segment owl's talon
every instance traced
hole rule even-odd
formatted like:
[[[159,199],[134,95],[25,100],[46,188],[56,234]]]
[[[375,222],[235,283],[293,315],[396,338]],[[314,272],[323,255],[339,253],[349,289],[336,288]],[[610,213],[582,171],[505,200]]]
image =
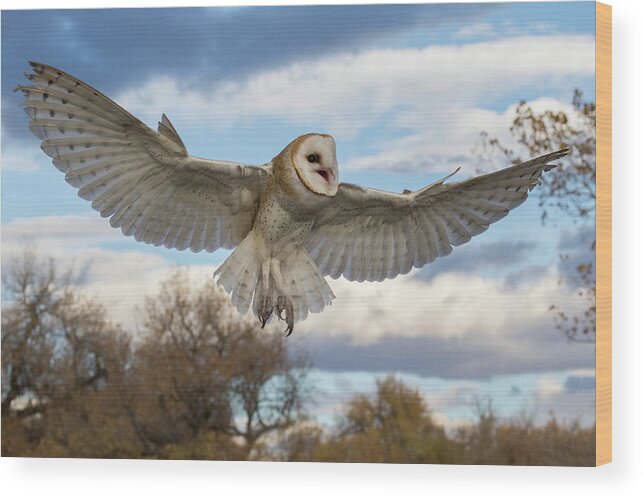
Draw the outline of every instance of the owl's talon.
[[[280,295],[277,299],[277,304],[276,308],[278,318],[281,320],[285,320],[285,317],[281,314],[286,311],[286,306],[287,302],[285,297]]]
[[[270,296],[264,296],[262,299],[261,304],[258,315],[259,320],[261,324],[261,328],[263,329],[270,318],[273,312],[274,307],[273,306],[272,300]]]
[[[280,319],[285,321],[287,325],[285,332],[287,338],[291,335],[294,329],[294,308],[291,300],[283,296],[279,296],[277,302],[277,315]]]

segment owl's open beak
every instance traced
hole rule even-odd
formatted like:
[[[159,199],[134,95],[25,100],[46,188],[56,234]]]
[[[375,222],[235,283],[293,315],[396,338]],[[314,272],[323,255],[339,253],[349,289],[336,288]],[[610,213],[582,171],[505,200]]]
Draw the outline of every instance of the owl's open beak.
[[[327,184],[331,184],[331,182],[335,180],[335,174],[334,172],[331,168],[321,167],[320,168],[316,170],[316,173],[320,175],[324,180]]]

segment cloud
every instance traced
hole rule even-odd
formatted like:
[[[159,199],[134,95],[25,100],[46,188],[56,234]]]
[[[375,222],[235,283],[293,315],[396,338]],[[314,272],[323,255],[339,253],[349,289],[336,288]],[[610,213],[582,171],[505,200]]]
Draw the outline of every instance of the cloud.
[[[111,319],[121,324],[132,332],[136,332],[139,324],[139,311],[143,305],[146,297],[155,295],[159,290],[161,282],[165,281],[178,266],[160,256],[134,251],[122,252],[93,249],[83,253],[80,263],[84,265],[84,282],[80,289],[95,298],[106,306]],[[191,281],[195,287],[200,287],[207,281],[211,280],[214,267],[192,265],[185,268]]]
[[[498,9],[493,5],[365,5],[361,6],[315,6],[227,8],[105,9],[7,11],[3,16],[3,42],[11,44],[12,48],[3,58],[3,77],[11,75],[15,85],[26,60],[36,57],[47,63],[57,64],[74,74],[81,70],[88,81],[100,82],[103,90],[112,91],[139,79],[142,72],[156,74],[170,71],[173,77],[198,85],[222,78],[241,77],[296,60],[304,61],[340,50],[354,50],[387,42],[401,33],[420,28],[425,32],[449,22],[461,22]],[[23,36],[28,26],[29,37]]]
[[[467,40],[472,39],[483,39],[503,37],[511,37],[522,36],[526,33],[542,35],[550,34],[557,31],[554,23],[545,21],[535,22],[526,20],[520,23],[513,22],[509,20],[505,20],[501,22],[497,21],[493,23],[487,22],[473,22],[469,24],[465,24],[453,34],[455,39]]]
[[[76,286],[83,292],[105,305],[110,319],[132,330],[137,326],[136,309],[143,304],[145,296],[157,293],[160,282],[167,278],[177,266],[163,256],[145,251],[128,250],[124,251],[104,249],[103,245],[122,241],[123,237],[120,230],[111,228],[106,221],[97,216],[51,216],[17,219],[2,226],[2,267],[5,272],[8,265],[28,248],[43,256],[53,258],[60,269],[72,268],[77,277]],[[190,267],[190,273],[195,280],[211,278],[214,267],[195,266]]]
[[[473,173],[478,165],[470,152],[483,129],[509,143],[508,129],[513,117],[513,105],[500,112],[484,108],[485,104],[533,87],[537,83],[539,94],[570,90],[582,78],[594,75],[594,37],[580,35],[523,36],[457,45],[432,45],[422,48],[361,48],[357,50],[314,52],[305,58],[293,58],[280,65],[263,66],[246,75],[227,71],[225,77],[208,78],[198,83],[158,66],[157,72],[136,71],[136,85],[119,86],[119,92],[111,93],[109,84],[103,85],[99,78],[93,79],[85,66],[78,74],[115,98],[117,102],[153,126],[163,112],[168,114],[185,136],[202,142],[201,147],[209,148],[211,134],[224,134],[236,129],[255,129],[254,133],[264,133],[264,127],[276,129],[295,126],[301,132],[322,131],[334,134],[339,143],[343,170],[450,171],[462,166],[464,172]],[[564,105],[550,98],[532,101],[536,108],[564,109]],[[12,136],[22,122],[13,116],[14,106],[4,106],[3,115],[11,110]],[[29,165],[43,163],[35,148],[29,147]],[[386,141],[371,136],[370,129],[387,135]],[[133,73],[131,67],[116,72],[115,77]],[[16,148],[12,158],[20,159],[23,148]],[[361,145],[352,148],[352,141]]]
[[[525,262],[538,246],[537,241],[528,241],[498,240],[498,241],[468,245],[459,248],[447,257],[438,259],[417,272],[415,277],[429,281],[444,273],[454,272],[458,273],[483,272],[489,270],[504,270],[509,266]]]
[[[576,375],[571,375],[565,380],[564,391],[568,393],[573,394],[581,392],[594,392],[596,385],[596,380],[595,376],[591,375],[581,375],[583,376]]]
[[[596,231],[593,223],[586,225],[578,226],[571,229],[566,229],[561,232],[558,247],[561,257],[558,264],[558,270],[564,278],[566,284],[572,287],[580,285],[584,285],[579,276],[578,269],[579,265],[585,265],[589,263],[594,263],[596,254],[592,247],[596,239]]]
[[[548,376],[543,376],[540,380],[536,389],[536,391],[541,398],[549,398],[564,392],[564,384],[561,383],[559,379],[554,377]]]
[[[145,301],[145,297],[155,295],[159,290],[161,282],[165,280],[179,267],[184,268],[195,286],[201,286],[204,282],[211,281],[216,264],[198,265],[180,265],[170,260],[170,251],[164,256],[154,250],[137,243],[131,244],[141,250],[110,249],[114,245],[128,247],[120,230],[111,228],[105,220],[97,216],[73,216],[52,216],[16,219],[2,226],[2,272],[6,274],[9,266],[28,249],[43,258],[52,258],[60,271],[72,270],[75,277],[74,285],[81,293],[95,299],[105,306],[109,318],[134,333],[138,332],[140,310]]]
[[[294,345],[303,344],[310,353],[311,360],[316,368],[338,372],[368,371],[382,373],[403,372],[425,377],[438,377],[446,379],[489,379],[494,376],[529,373],[537,373],[567,368],[588,368],[594,365],[594,352],[591,346],[571,344],[548,324],[542,327],[525,327],[518,322],[515,326],[519,333],[511,334],[504,340],[471,334],[462,338],[447,338],[430,335],[414,337],[401,337],[393,333],[373,343],[356,343],[347,336],[334,336],[326,329],[319,330],[317,335],[305,337],[298,330],[292,340]]]
[[[492,24],[484,22],[485,23],[477,23],[466,25],[456,31],[454,35],[455,38],[467,39],[491,36],[498,33],[497,29]]]
[[[187,94],[204,88],[209,92],[213,82],[244,81],[255,74],[290,65],[296,61],[306,64],[310,61],[336,53],[390,45],[399,38],[417,30],[427,34],[440,25],[465,21],[498,9],[493,5],[393,5],[214,8],[34,10],[4,12],[2,19],[2,43],[13,48],[2,55],[2,121],[11,137],[27,137],[26,119],[19,107],[23,96],[11,92],[16,84],[23,83],[28,60],[37,60],[56,66],[77,76],[112,97],[148,79],[162,81],[167,76],[180,83],[178,91],[169,102],[176,102],[182,108],[182,98],[198,103],[201,99],[190,98]],[[38,162],[22,161],[18,147],[8,163],[25,170]],[[204,124],[203,111],[209,107],[195,107]],[[162,105],[162,112],[174,110],[172,105]],[[160,115],[156,113],[149,118],[153,124]]]
[[[2,225],[2,256],[3,262],[8,258],[20,254],[25,246],[38,245],[47,248],[48,253],[55,257],[62,257],[76,254],[101,243],[121,240],[123,236],[119,229],[111,228],[109,224],[98,216],[86,216],[71,215],[67,216],[50,216],[23,218],[19,218]]]
[[[521,281],[510,287],[494,276],[483,277],[476,273],[444,272],[428,281],[406,275],[383,283],[351,283],[341,280],[330,282],[337,298],[329,308],[298,325],[292,344],[300,344],[311,352],[312,360],[318,368],[339,371],[372,370],[382,372],[409,372],[424,376],[439,376],[447,378],[481,378],[510,373],[540,372],[570,368],[591,368],[594,364],[594,350],[592,345],[570,344],[556,328],[549,307],[555,304],[572,311],[582,306],[575,292],[558,284],[558,276],[553,266],[528,281]]]
[[[558,376],[548,375],[541,378],[530,399],[531,410],[539,415],[538,421],[542,423],[549,419],[551,414],[555,414],[557,420],[569,422],[578,420],[583,425],[593,424],[595,420],[595,377],[587,375],[579,376],[570,375],[564,378]]]
[[[372,154],[353,158],[343,165],[344,169],[362,170],[387,169],[402,171],[421,171],[450,172],[458,168],[462,169],[459,174],[476,174],[480,169],[488,171],[508,166],[505,162],[484,163],[471,151],[480,140],[480,133],[484,131],[508,148],[518,146],[510,131],[515,115],[515,102],[508,106],[504,111],[500,112],[474,107],[460,108],[445,94],[441,102],[449,102],[454,107],[439,111],[428,109],[432,102],[422,104],[426,109],[416,108],[397,117],[396,123],[411,129],[407,135],[396,140],[386,141],[379,151]],[[545,96],[528,102],[535,113],[547,110],[564,112],[573,119],[574,113],[571,105]],[[490,99],[494,92],[489,92]],[[439,100],[435,105],[440,105]]]
[[[345,53],[295,63],[276,69],[269,69],[248,78],[218,82],[203,89],[191,89],[172,76],[153,79],[122,92],[117,100],[134,113],[153,122],[163,111],[186,121],[198,119],[201,126],[226,127],[264,117],[296,123],[303,128],[323,124],[330,133],[352,136],[393,112],[398,126],[413,127],[419,122],[434,122],[432,129],[435,133],[459,126],[471,126],[471,122],[483,124],[495,113],[476,108],[481,99],[488,101],[538,82],[541,87],[571,87],[570,78],[594,75],[594,37],[574,35],[570,36],[522,37],[462,45],[441,45],[422,48],[376,49]],[[203,109],[209,109],[205,117]]]
[[[514,329],[518,324],[521,330],[533,327],[542,328],[544,323],[550,325],[549,306],[555,302],[566,309],[575,310],[581,305],[575,293],[558,285],[558,277],[555,268],[550,268],[534,281],[524,283],[516,287],[506,287],[501,279],[470,272],[466,274],[451,272],[439,275],[427,282],[415,277],[413,273],[382,282],[370,282],[354,283],[341,279],[330,282],[337,299],[319,316],[301,323],[300,330],[309,332],[325,330],[324,335],[344,336],[349,335],[354,343],[371,344],[386,336],[409,337],[427,336],[463,339],[472,335],[481,336],[494,340],[513,339]]]
[[[529,265],[522,265],[520,268],[509,271],[506,275],[504,281],[505,286],[509,288],[515,288],[528,282],[532,282],[548,271],[548,266],[543,264],[533,264]]]
[[[42,165],[48,162],[47,158],[37,146],[35,140],[27,140],[15,137],[9,133],[3,124],[1,133],[2,153],[2,172],[32,173],[40,169]]]

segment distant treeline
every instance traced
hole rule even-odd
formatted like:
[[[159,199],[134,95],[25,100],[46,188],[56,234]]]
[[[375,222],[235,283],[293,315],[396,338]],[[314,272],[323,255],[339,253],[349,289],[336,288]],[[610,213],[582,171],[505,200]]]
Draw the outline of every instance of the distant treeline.
[[[376,394],[355,396],[343,409],[332,428],[324,429],[309,417],[307,410],[314,398],[314,388],[307,376],[309,365],[305,358],[288,356],[283,338],[239,317],[211,281],[195,289],[181,270],[162,285],[157,295],[148,299],[142,313],[142,333],[133,341],[131,334],[107,320],[103,306],[77,292],[71,272],[60,272],[53,260],[43,260],[28,251],[3,272],[2,347],[2,456],[309,461],[591,466],[595,460],[595,429],[557,421],[553,416],[546,426],[536,426],[529,420],[499,420],[490,409],[481,410],[477,423],[448,431],[436,421],[421,394],[392,377],[379,380]]]

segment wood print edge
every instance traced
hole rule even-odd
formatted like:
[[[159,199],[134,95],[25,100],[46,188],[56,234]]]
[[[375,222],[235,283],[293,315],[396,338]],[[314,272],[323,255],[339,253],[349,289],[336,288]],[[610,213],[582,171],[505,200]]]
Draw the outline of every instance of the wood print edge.
[[[612,6],[596,2],[596,182],[597,191],[596,202],[596,466],[612,462],[612,266],[612,221],[611,217],[612,191],[612,20]]]

